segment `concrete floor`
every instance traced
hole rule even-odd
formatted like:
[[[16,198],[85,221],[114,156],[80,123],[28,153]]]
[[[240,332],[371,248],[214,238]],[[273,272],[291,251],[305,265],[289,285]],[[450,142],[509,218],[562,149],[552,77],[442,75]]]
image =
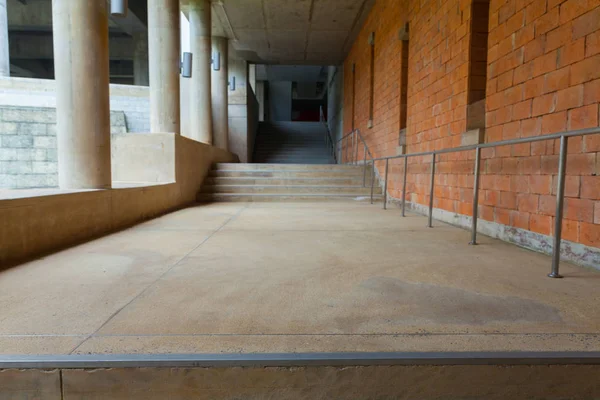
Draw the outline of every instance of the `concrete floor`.
[[[342,202],[338,203],[237,203],[201,205],[171,214],[123,231],[0,273],[0,354],[170,353],[387,351],[421,351],[600,350],[600,272],[563,263],[561,272],[567,277],[561,280],[546,279],[550,258],[483,236],[479,247],[468,246],[469,232],[440,223],[428,230],[424,216],[412,215],[402,219],[397,209],[385,211],[368,203]]]

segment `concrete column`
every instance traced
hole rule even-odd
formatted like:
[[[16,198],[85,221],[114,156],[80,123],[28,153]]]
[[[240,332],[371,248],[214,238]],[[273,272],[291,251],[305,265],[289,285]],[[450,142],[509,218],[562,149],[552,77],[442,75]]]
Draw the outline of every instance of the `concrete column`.
[[[228,103],[228,39],[224,37],[212,37],[212,45],[213,55],[219,53],[220,65],[218,70],[212,69],[211,79],[212,91],[213,140],[215,146],[229,151]]]
[[[148,16],[149,52],[151,131],[155,133],[168,132],[180,134],[180,11],[179,0],[148,0]]]
[[[212,119],[211,94],[211,0],[190,0],[189,5],[189,12],[191,52],[193,53],[193,68],[191,81],[190,100],[190,137],[195,140],[209,144],[213,144]]]
[[[111,169],[109,85],[108,13],[106,1],[52,0],[53,17],[54,59],[55,64],[57,123],[58,167],[59,185],[61,189],[98,189],[111,187]]]
[[[133,62],[134,66],[134,85],[139,86],[149,86],[149,75],[148,42],[148,34],[145,30],[138,32],[134,32],[133,36],[134,42],[134,58]]]
[[[10,76],[10,69],[9,46],[8,26],[7,13],[7,0],[0,0],[0,76]]]

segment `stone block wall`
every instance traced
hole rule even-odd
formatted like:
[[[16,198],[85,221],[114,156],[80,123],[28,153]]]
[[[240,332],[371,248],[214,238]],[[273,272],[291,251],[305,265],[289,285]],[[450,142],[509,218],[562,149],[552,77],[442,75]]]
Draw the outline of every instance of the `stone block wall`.
[[[485,103],[485,130],[479,139],[489,142],[600,126],[600,2],[584,0],[377,0],[344,64],[344,131],[349,132],[353,125],[360,129],[375,157],[395,155],[402,124],[401,93],[407,93],[406,153],[459,147],[464,142],[471,102],[482,95]],[[483,155],[479,213],[480,218],[498,225],[549,237],[553,235],[559,145],[556,140],[484,150]],[[600,135],[570,139],[568,161],[563,239],[596,249],[600,247]],[[434,208],[459,215],[472,215],[474,152],[443,154],[438,159],[435,181]],[[407,199],[415,204],[428,206],[431,157],[409,159]],[[403,161],[390,164],[389,194],[399,199],[402,195]],[[404,61],[408,63],[408,80],[400,79]],[[402,57],[404,45],[408,46],[408,60]],[[383,162],[377,168],[383,172]]]
[[[0,188],[48,188],[57,187],[58,183],[57,166],[57,151],[56,110],[52,108],[19,107],[0,107]],[[111,134],[127,133],[127,126],[124,113],[120,111],[111,111]]]

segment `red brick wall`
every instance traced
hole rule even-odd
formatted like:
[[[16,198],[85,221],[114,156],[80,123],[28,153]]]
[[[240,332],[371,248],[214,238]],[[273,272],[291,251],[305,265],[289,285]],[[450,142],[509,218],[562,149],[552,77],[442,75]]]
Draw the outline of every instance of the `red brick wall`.
[[[400,124],[400,77],[403,42],[398,39],[398,33],[405,22],[409,23],[408,95],[407,148],[409,153],[460,146],[466,123],[468,94],[480,89],[472,78],[474,57],[470,52],[477,23],[472,23],[473,0],[378,0],[345,61],[344,130],[350,132],[353,117],[375,157],[396,154]],[[505,139],[599,126],[600,78],[600,0],[490,0],[487,62],[486,109],[486,141],[491,142]],[[482,218],[548,235],[552,235],[555,200],[558,142],[549,141],[484,150],[483,155],[480,201],[480,214]],[[570,139],[563,238],[600,248],[600,176],[600,135]],[[473,152],[448,154],[440,157],[436,173],[435,207],[464,214],[471,214]],[[430,160],[410,159],[407,198],[421,204],[428,204]],[[368,36],[375,31],[375,50],[374,127],[368,128],[370,92],[370,52]],[[389,187],[391,196],[401,197],[402,160],[391,164]],[[352,63],[356,65],[355,111],[352,110]]]

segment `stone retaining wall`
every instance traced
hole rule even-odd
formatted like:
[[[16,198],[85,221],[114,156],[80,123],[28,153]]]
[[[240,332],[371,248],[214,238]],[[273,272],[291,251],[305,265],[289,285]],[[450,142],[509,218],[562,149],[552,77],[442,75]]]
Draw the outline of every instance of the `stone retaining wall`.
[[[58,186],[57,162],[56,113],[55,108],[20,107],[0,106],[0,188],[49,188]],[[111,111],[111,134],[128,133],[126,117],[124,111]]]

